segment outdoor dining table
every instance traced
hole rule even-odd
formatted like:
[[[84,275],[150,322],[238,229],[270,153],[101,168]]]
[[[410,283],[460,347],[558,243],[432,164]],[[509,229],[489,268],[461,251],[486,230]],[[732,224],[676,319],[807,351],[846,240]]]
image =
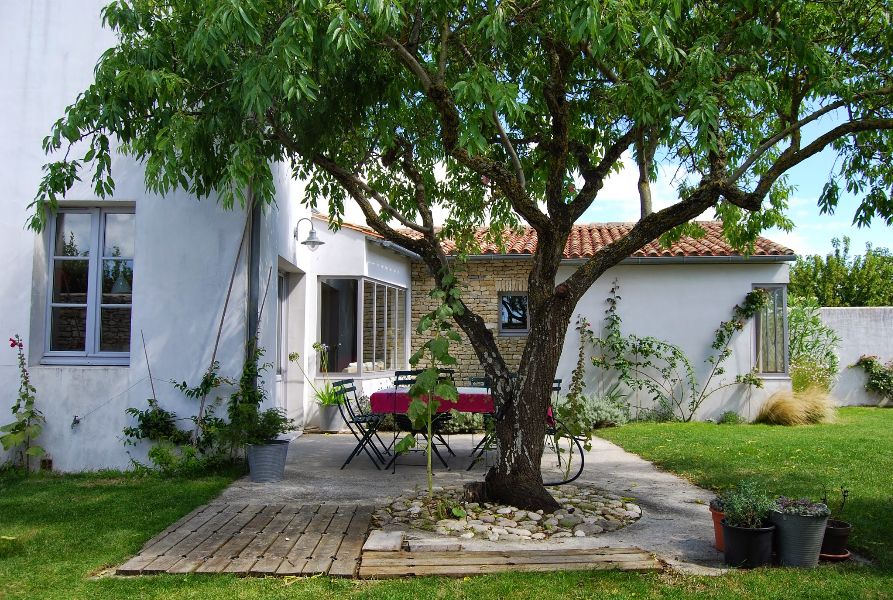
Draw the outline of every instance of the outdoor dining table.
[[[458,402],[441,399],[437,409],[437,413],[444,413],[452,410],[468,413],[494,413],[494,404],[492,396],[486,388],[478,387],[457,387],[458,395]],[[373,393],[370,397],[370,404],[371,412],[381,414],[402,414],[407,412],[411,399],[408,392],[409,387],[388,387]]]

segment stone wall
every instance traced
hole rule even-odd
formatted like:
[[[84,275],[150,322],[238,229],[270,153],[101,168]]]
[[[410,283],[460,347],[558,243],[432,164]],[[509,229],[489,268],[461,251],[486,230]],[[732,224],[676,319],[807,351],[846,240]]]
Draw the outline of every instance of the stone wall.
[[[462,298],[467,305],[484,319],[488,327],[494,334],[502,355],[513,370],[518,368],[527,335],[499,335],[500,306],[499,302],[500,292],[523,292],[527,290],[530,261],[521,259],[515,260],[495,259],[471,261],[457,268],[457,277],[462,287]],[[438,305],[429,295],[435,283],[424,263],[412,263],[411,315],[412,333],[411,341],[413,353],[425,342],[415,329],[422,316],[432,311]],[[472,345],[463,337],[463,343],[451,345],[451,352],[458,360],[456,371],[456,384],[467,385],[469,377],[484,375]]]

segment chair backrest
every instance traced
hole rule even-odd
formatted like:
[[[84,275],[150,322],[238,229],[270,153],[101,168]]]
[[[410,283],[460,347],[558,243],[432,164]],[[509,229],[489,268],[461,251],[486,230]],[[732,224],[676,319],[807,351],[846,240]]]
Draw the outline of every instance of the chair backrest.
[[[560,393],[562,385],[562,379],[558,378],[553,380],[553,384],[551,390],[552,392],[557,393],[555,394]]]
[[[359,411],[358,398],[354,379],[346,379],[332,382],[332,386],[335,392],[340,398],[339,408],[342,408],[342,416],[346,418],[354,419]],[[349,414],[345,415],[343,409]]]
[[[407,386],[411,386],[415,384],[417,376],[423,371],[416,368],[416,370],[401,370],[395,371],[395,375],[394,384],[396,388]]]
[[[490,380],[488,376],[482,376],[478,377],[474,376],[469,378],[470,386],[473,387],[480,387],[490,389]]]

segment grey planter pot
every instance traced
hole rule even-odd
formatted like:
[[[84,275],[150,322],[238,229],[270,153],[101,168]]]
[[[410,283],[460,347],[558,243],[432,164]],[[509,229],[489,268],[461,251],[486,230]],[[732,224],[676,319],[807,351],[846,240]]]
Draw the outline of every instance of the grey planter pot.
[[[777,555],[778,562],[781,566],[802,567],[815,567],[818,563],[820,551],[827,523],[828,517],[815,517],[786,514],[774,511],[770,513],[770,521],[776,525]]]
[[[258,483],[269,483],[281,481],[284,476],[284,470],[289,444],[288,440],[276,440],[268,444],[258,445],[248,445],[247,454],[251,481]]]
[[[320,405],[320,430],[323,432],[336,433],[340,431],[344,425],[344,422],[339,409],[339,405]]]

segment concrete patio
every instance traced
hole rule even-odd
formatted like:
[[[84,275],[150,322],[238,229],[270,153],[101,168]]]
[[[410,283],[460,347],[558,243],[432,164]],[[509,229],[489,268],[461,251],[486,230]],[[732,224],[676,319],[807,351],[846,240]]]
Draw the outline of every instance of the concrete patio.
[[[586,454],[586,467],[577,483],[593,485],[610,493],[635,498],[643,513],[641,519],[619,530],[582,538],[570,538],[542,542],[462,540],[462,549],[481,550],[536,548],[575,549],[615,547],[637,547],[654,554],[661,560],[679,569],[710,572],[721,564],[722,556],[713,547],[712,521],[706,505],[712,494],[680,478],[657,469],[650,463],[602,439],[593,438],[591,450]],[[285,480],[272,484],[254,484],[246,477],[235,482],[215,501],[225,503],[274,504],[321,504],[383,506],[389,498],[426,487],[423,453],[414,453],[400,458],[396,472],[377,470],[365,454],[358,456],[343,471],[339,468],[356,443],[349,434],[305,434],[296,439],[290,448]],[[468,472],[469,453],[480,436],[455,435],[447,438],[457,457],[447,457],[449,471],[435,462],[435,486],[452,486],[482,479],[485,469],[483,462]],[[408,533],[408,538],[444,538],[433,533],[413,531]]]

